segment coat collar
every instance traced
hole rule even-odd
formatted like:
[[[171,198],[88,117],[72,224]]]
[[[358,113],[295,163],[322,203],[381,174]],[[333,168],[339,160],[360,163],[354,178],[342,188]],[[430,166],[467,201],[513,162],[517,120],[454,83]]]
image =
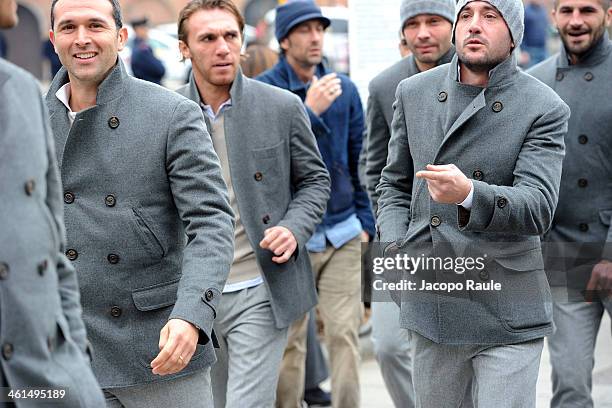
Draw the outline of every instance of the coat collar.
[[[512,81],[519,72],[516,54],[516,52],[512,52],[511,55],[491,70],[489,73],[490,78],[486,89],[502,86]],[[457,83],[457,79],[459,63],[457,54],[452,59],[452,60],[449,66],[448,76],[452,83]]]
[[[612,43],[610,40],[608,31],[606,30],[603,35],[597,43],[583,58],[577,65],[586,66],[592,66],[597,65],[604,61],[612,51]],[[569,57],[564,46],[561,49],[559,58],[557,62],[559,68],[568,68],[572,65],[569,64]]]
[[[309,85],[302,82],[297,75],[294,70],[290,65],[284,55],[282,55],[278,63],[279,68],[284,75],[287,81],[290,91],[294,92],[307,89]],[[320,78],[330,72],[325,68],[323,62],[317,65],[315,71],[315,75]]]

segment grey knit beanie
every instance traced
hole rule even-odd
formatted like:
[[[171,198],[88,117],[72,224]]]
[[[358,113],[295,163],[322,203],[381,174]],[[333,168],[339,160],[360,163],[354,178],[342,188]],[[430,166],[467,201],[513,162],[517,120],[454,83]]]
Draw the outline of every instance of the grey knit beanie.
[[[403,28],[407,20],[421,14],[429,14],[438,15],[453,23],[455,19],[455,0],[403,0],[401,4],[400,10],[401,28]]]
[[[456,7],[456,16],[458,16],[462,9],[471,1],[486,1],[496,8],[501,14],[509,28],[515,47],[516,48],[521,45],[524,33],[524,6],[522,0],[458,0]],[[456,21],[453,30],[453,44],[455,44],[455,37]]]

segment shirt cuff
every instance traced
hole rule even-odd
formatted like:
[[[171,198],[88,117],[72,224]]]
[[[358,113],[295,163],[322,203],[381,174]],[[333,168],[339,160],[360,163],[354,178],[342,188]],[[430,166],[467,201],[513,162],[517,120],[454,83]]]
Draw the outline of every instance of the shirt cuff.
[[[470,180],[471,187],[470,191],[468,195],[464,201],[458,204],[456,205],[458,205],[466,209],[466,210],[470,210],[472,206],[473,197],[474,191],[474,186],[472,182]]]

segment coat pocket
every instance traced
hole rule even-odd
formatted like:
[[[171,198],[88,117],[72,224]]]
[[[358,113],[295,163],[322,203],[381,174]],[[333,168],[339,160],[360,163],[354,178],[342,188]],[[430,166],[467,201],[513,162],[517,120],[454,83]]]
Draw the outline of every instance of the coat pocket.
[[[154,222],[142,209],[132,208],[133,215],[135,220],[135,228],[137,233],[149,254],[156,259],[161,259],[167,254],[167,250],[158,236],[154,231]]]
[[[542,254],[538,247],[521,253],[497,257],[489,264],[491,269],[490,278],[495,281],[501,283],[501,289],[497,294],[499,317],[506,330],[513,332],[520,332],[533,330],[552,323],[552,300],[549,285],[544,270]]]

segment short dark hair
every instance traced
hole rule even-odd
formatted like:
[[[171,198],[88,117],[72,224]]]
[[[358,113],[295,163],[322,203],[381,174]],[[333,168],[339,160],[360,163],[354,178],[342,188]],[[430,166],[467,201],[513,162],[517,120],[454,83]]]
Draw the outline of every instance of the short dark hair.
[[[121,8],[118,0],[107,0],[111,3],[113,12],[113,18],[115,22],[117,29],[121,29],[123,25],[122,20]],[[51,28],[53,31],[55,21],[54,12],[55,6],[59,0],[53,0],[51,5],[50,18],[51,24]]]
[[[186,27],[186,21],[195,13],[200,10],[222,9],[234,15],[238,24],[241,37],[243,33],[245,25],[245,21],[237,6],[230,0],[190,0],[187,4],[180,12],[178,22],[178,39],[187,44],[187,37],[188,35]]]
[[[600,0],[600,2],[605,11],[607,11],[612,5],[612,0]],[[553,0],[553,8],[556,9],[557,9],[559,2],[559,0]]]

